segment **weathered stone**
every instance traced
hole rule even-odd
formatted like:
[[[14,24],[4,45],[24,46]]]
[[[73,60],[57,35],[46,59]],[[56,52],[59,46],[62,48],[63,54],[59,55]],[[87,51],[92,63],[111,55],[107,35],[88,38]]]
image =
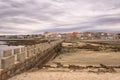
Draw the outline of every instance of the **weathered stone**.
[[[34,53],[33,50],[28,50],[27,52],[27,56],[28,58],[33,56]]]
[[[14,54],[19,54],[20,52],[20,48],[16,48],[18,49],[14,49]]]
[[[2,80],[2,75],[4,71],[3,69],[0,69],[0,80]]]
[[[37,48],[35,48],[35,54],[38,54],[39,53],[39,49]]]
[[[70,66],[68,64],[64,64],[63,66],[64,68],[68,68]]]
[[[1,57],[0,59],[0,70],[2,66],[1,61]]]
[[[2,73],[1,78],[1,80],[7,80],[8,78],[7,73]]]
[[[27,46],[27,48],[26,46],[27,50],[33,49],[30,47],[32,46]]]
[[[15,63],[14,56],[12,56],[5,58],[1,59],[1,64],[2,62],[1,66],[2,64],[1,68],[4,69],[11,68],[14,64]]]
[[[21,50],[21,52],[25,52],[26,51],[26,47],[22,47]]]
[[[72,69],[79,69],[79,66],[77,65],[69,65],[69,68]]]
[[[24,52],[20,54],[17,54],[17,61],[22,62],[24,62],[26,57]]]
[[[12,55],[12,50],[7,50],[3,51],[3,57],[8,57]]]
[[[4,68],[3,73],[0,73],[0,80],[7,80],[8,78],[13,76],[22,72],[30,69],[34,67],[36,68],[37,67],[42,67],[43,65],[44,64],[50,60],[54,55],[56,50],[53,49],[52,42],[51,45],[42,45],[41,44],[37,45],[36,44],[36,49],[34,45],[32,46],[28,46],[27,48],[25,47],[26,48],[21,48],[21,51],[20,49],[16,49],[14,50],[15,54],[14,56],[9,56],[11,57],[3,58],[1,61],[1,65],[2,63],[1,67]],[[15,62],[15,55],[16,57],[16,61],[20,61],[18,63],[14,64]],[[52,65],[52,67],[56,67],[58,65]],[[42,48],[45,50],[41,51],[41,47],[41,46],[42,46]],[[37,53],[41,52],[43,53],[39,54]],[[48,50],[49,47],[50,47],[52,48]],[[27,59],[26,57],[27,55],[28,57]],[[49,55],[48,53],[49,51]],[[35,54],[36,52],[37,54]],[[26,58],[26,60],[24,59]]]

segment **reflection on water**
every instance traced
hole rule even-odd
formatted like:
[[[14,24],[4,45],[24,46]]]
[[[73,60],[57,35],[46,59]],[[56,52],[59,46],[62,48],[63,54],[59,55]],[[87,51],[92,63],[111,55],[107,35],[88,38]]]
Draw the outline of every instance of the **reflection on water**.
[[[3,45],[7,43],[4,41],[0,41],[0,45]]]

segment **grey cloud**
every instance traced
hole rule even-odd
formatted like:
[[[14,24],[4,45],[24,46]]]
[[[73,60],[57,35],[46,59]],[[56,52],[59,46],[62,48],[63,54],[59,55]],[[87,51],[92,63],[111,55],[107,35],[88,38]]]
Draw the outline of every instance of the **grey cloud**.
[[[57,25],[64,26],[65,27],[73,25],[72,26],[74,27],[72,28],[56,28],[43,30],[35,31],[38,32],[42,32],[46,31],[55,32],[59,32],[74,31],[106,31],[110,32],[109,28],[108,30],[106,30],[102,29],[102,25],[106,25],[107,26],[120,23],[120,17],[109,17],[111,16],[107,17],[109,16],[105,16],[101,18],[100,17],[96,19],[97,18],[90,18],[92,19],[88,22],[78,23],[75,25],[71,24],[55,24]],[[96,26],[101,26],[101,29],[99,30],[96,29]],[[117,30],[115,31],[117,32],[120,31],[120,30]],[[115,32],[114,30],[110,30],[113,32]]]
[[[11,27],[5,26],[0,26],[0,30],[3,30],[1,29],[5,30],[8,29],[6,30],[13,29],[19,29],[14,27],[9,26]]]
[[[34,31],[33,33],[46,32],[65,32],[78,31],[86,29],[91,27],[93,26],[78,26],[80,27],[76,26],[78,27],[68,28],[57,28],[47,29]]]
[[[119,33],[120,31],[120,30],[115,30],[103,29],[97,29],[93,30],[86,30],[89,32],[104,32],[115,33]]]
[[[106,25],[116,24],[120,23],[120,16],[119,15],[115,16],[111,16],[113,15],[109,16],[104,16],[92,18],[90,18],[92,19],[88,22],[83,23],[86,24],[96,26],[101,25],[99,26]]]
[[[12,6],[7,8],[8,9],[4,9],[4,10],[0,12],[1,19],[2,21],[2,18],[10,17],[19,16],[23,16],[28,17],[32,19],[37,19],[43,21],[54,21],[51,16],[58,15],[58,14],[62,14],[64,12],[61,10],[54,10],[50,9],[51,5],[50,3],[45,3],[39,4],[34,1],[30,0],[29,1],[25,3],[26,2],[20,3],[19,3],[15,1],[11,0],[11,1],[4,0],[6,1],[2,0],[7,4],[5,5],[9,4]],[[22,20],[21,21],[22,23]]]
[[[0,26],[0,33],[6,33],[4,32],[9,33],[9,32],[12,33],[19,33],[23,31],[24,33],[26,30],[26,33],[28,29],[17,27],[9,26],[8,28],[8,24],[7,26]]]
[[[8,18],[0,20],[0,21],[4,23],[4,22],[7,23],[8,21],[8,23],[21,24],[26,24],[39,23],[35,21],[31,19],[32,20],[23,18],[22,19],[18,17],[19,18],[15,17],[17,18]]]
[[[71,12],[71,14],[73,10],[77,8],[76,6],[69,11],[69,9],[67,12],[67,8],[69,8],[69,6],[72,6],[72,3],[78,4],[78,6],[80,2],[82,4],[80,4],[81,6],[79,7],[83,7],[83,11],[87,7],[90,7],[90,10],[93,11],[101,11],[102,13],[112,10],[110,11],[115,11],[117,8],[119,11],[120,5],[120,0],[84,0],[85,1],[81,0],[43,0],[45,1],[39,0],[0,0],[0,24],[4,24],[5,27],[0,26],[0,30],[1,30],[0,34],[3,33],[5,33],[5,29],[11,30],[10,34],[11,32],[12,34],[12,29],[15,30],[19,31],[20,29],[21,28],[16,28],[16,25],[22,24],[27,26],[28,23],[28,25],[33,24],[42,24],[42,22],[46,23],[51,23],[51,25],[47,25],[50,27],[47,29],[41,30],[41,29],[37,31],[33,31],[33,32],[50,31],[54,31],[52,32],[59,31],[57,32],[72,31],[78,31],[87,30],[90,28],[96,28],[96,26],[108,25],[108,26],[112,24],[117,24],[120,22],[120,18],[119,14],[120,14],[119,12],[117,12],[114,14],[109,15],[107,14],[96,16],[96,15],[91,17],[85,22],[78,21],[76,20],[78,22],[73,21],[75,23],[70,23],[72,22],[72,19],[67,22],[62,21],[62,18],[61,20],[57,19],[61,17],[66,17],[67,13],[68,14],[71,16],[73,15],[68,13]],[[15,26],[7,25],[6,24],[8,23],[12,23],[16,24]],[[78,7],[78,13],[81,9],[81,8],[79,9]],[[68,28],[61,28],[59,27],[64,27],[68,27]],[[69,27],[74,26],[72,27],[74,28],[69,28]],[[62,5],[57,5],[57,4],[61,4]],[[78,16],[80,19],[81,17],[80,15],[80,17]],[[70,2],[71,4],[71,5],[69,4]],[[84,6],[86,7],[84,8],[83,6]],[[55,28],[58,27],[60,28]],[[79,14],[81,14],[80,12]],[[87,6],[88,5],[90,6]],[[89,11],[89,8],[88,9]],[[89,16],[89,13],[88,14]],[[21,17],[23,18],[20,18]],[[7,33],[7,30],[6,32]]]
[[[1,34],[19,34],[19,32],[18,31],[8,30],[0,30]]]
[[[120,17],[114,17],[116,18],[112,17],[110,18],[103,18],[96,21],[95,22],[100,25],[107,25],[116,24],[120,23]]]

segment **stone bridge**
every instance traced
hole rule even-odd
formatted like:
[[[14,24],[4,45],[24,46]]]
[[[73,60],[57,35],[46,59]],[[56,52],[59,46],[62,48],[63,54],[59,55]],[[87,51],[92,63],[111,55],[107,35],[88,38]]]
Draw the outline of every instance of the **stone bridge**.
[[[31,68],[36,67],[41,68],[45,63],[54,58],[57,56],[59,51],[61,47],[61,44],[63,40],[58,40],[60,41],[56,41],[49,43],[51,44],[46,43],[42,43],[33,45],[20,48],[15,49],[13,50],[9,50],[3,51],[2,59],[1,57],[0,60],[0,80],[6,80],[11,77],[16,76],[14,75],[19,74],[31,69]]]

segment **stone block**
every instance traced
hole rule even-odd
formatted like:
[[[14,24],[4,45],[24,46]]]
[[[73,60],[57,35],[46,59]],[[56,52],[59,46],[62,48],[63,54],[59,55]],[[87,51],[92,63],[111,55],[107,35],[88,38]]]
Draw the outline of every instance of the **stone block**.
[[[31,48],[34,49],[35,47],[35,45],[32,45]]]
[[[3,71],[3,73],[1,75],[1,79],[0,80],[8,80],[8,76],[7,73]]]
[[[34,44],[34,48],[37,48],[38,47],[37,43],[35,46]]]
[[[3,69],[0,69],[0,80],[2,80]]]
[[[17,54],[14,55],[15,59],[14,57],[15,62],[19,61],[17,59]]]
[[[9,56],[11,57],[3,58],[1,60],[1,68],[3,69],[7,69],[12,68],[15,62],[14,56]]]
[[[22,47],[21,49],[21,53],[26,51],[26,47]]]
[[[21,53],[24,53],[26,58],[27,56],[27,47],[23,47],[22,49],[21,47]]]
[[[35,48],[35,54],[38,54],[39,53],[39,49],[37,48]]]
[[[32,57],[34,53],[34,50],[28,50],[27,53],[27,57]]]
[[[0,59],[0,70],[2,66],[1,63],[1,57]]]
[[[24,62],[26,58],[24,51],[23,53],[19,54],[17,54],[17,61],[20,62]]]
[[[12,50],[7,50],[3,51],[3,57],[7,57],[12,56]]]
[[[35,53],[35,49],[32,49],[30,50],[32,55],[36,54]]]
[[[25,47],[27,48],[28,51],[30,48],[30,46]]]
[[[30,57],[31,55],[30,56],[31,52],[32,51],[27,51],[27,57]]]
[[[35,48],[32,46],[27,46],[27,51],[33,49]]]
[[[16,48],[18,49],[14,49],[14,54],[19,54],[20,52],[20,48]]]
[[[41,49],[43,48],[39,47],[39,51],[43,50]]]

